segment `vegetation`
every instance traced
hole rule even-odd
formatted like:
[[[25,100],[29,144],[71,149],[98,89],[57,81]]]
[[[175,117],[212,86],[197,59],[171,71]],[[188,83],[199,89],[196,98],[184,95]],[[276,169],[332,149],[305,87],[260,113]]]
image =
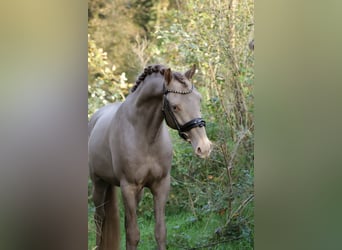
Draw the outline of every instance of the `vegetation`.
[[[203,116],[206,120],[208,136],[216,146],[209,160],[198,159],[193,155],[191,147],[180,139],[175,131],[170,131],[173,138],[174,152],[172,171],[172,186],[167,207],[168,249],[252,249],[254,236],[254,219],[253,215],[254,201],[253,187],[254,171],[253,161],[254,133],[254,101],[253,92],[254,70],[254,56],[248,45],[253,37],[253,22],[254,4],[252,0],[241,1],[197,0],[178,1],[174,0],[148,0],[144,1],[132,0],[89,0],[88,71],[89,115],[106,103],[124,99],[137,76],[146,65],[154,63],[162,63],[182,72],[195,63],[199,69],[195,76],[194,83],[204,97],[202,110]],[[154,245],[153,232],[153,224],[152,195],[146,190],[143,200],[139,208],[139,223],[142,235],[141,249],[150,249]],[[89,250],[94,246],[94,230],[92,218],[93,205],[89,202]]]

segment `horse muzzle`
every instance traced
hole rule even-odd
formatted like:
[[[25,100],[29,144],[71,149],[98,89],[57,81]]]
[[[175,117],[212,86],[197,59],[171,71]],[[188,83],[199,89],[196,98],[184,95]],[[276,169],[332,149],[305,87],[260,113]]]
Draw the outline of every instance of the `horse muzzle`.
[[[200,141],[197,145],[193,146],[195,151],[195,154],[200,158],[207,158],[209,157],[212,150],[212,144],[207,138],[205,139]]]
[[[194,152],[198,157],[203,159],[209,157],[212,150],[212,145],[213,145],[207,137],[205,129],[201,127],[197,127],[199,128],[193,128],[188,134],[187,132],[188,138],[188,140],[191,144],[193,148]]]

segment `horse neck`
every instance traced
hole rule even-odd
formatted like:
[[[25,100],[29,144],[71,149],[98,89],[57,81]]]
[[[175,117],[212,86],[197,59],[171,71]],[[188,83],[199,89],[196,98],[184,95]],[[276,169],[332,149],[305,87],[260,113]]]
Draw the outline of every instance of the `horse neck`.
[[[144,136],[146,136],[148,140],[155,140],[160,133],[162,128],[163,122],[164,117],[162,113],[163,89],[163,84],[164,78],[155,74],[147,77],[141,85],[130,96],[132,102],[130,106],[130,116],[135,125],[139,129],[139,133]]]

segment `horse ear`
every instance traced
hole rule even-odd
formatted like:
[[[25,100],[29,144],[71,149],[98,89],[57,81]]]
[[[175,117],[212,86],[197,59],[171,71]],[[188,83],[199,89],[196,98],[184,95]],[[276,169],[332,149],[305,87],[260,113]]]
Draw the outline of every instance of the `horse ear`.
[[[168,68],[164,70],[164,77],[167,85],[168,84],[171,82],[172,77],[172,73],[170,68]]]
[[[184,75],[190,80],[191,80],[196,70],[196,64],[194,64],[190,70],[186,71]]]

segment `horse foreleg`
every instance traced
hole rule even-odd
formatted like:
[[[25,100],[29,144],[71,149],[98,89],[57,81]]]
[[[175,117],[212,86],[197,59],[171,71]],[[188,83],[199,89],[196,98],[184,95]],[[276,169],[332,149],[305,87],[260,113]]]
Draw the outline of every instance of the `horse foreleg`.
[[[126,240],[126,250],[136,250],[140,239],[140,233],[138,228],[136,211],[137,209],[137,205],[142,194],[135,185],[131,185],[126,183],[124,184],[122,183],[120,184],[121,188],[123,201],[125,209],[125,218]]]
[[[155,229],[155,237],[157,242],[158,248],[158,250],[165,250],[166,248],[166,235],[165,212],[165,206],[170,188],[170,177],[168,174],[168,176],[160,181],[155,183],[151,188],[152,193],[154,198],[154,204],[155,222],[156,220]]]
[[[141,200],[144,194],[144,189],[142,188],[139,192],[138,190],[137,197],[137,208],[139,204],[139,203]]]

